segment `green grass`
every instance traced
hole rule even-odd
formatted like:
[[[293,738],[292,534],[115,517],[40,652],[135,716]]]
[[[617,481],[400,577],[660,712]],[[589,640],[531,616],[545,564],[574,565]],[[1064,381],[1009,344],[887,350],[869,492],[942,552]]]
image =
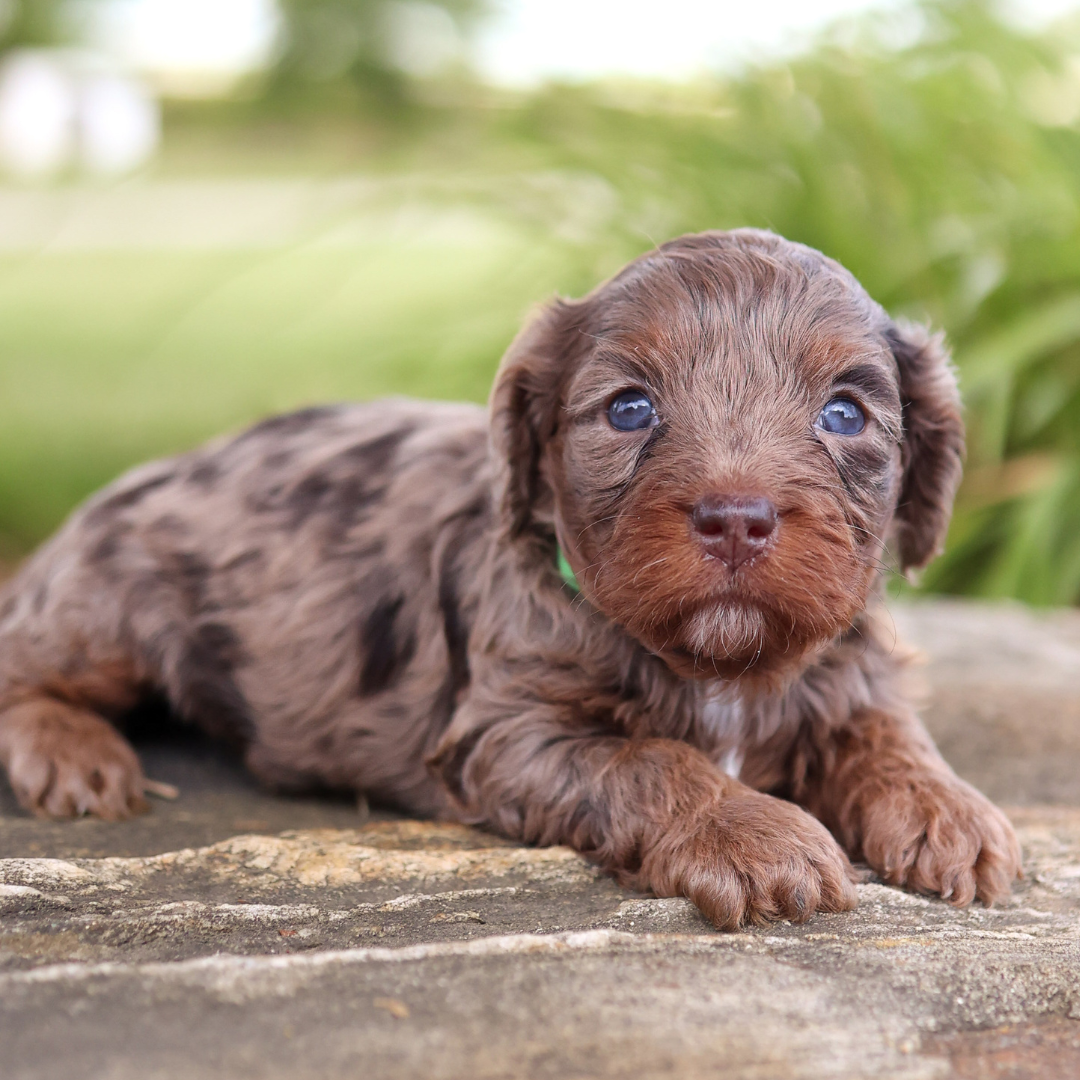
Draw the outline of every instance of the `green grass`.
[[[321,249],[311,245],[253,253],[109,252],[43,254],[0,260],[0,535],[8,552],[24,550],[54,528],[74,503],[125,467],[146,457],[173,452],[269,413],[313,402],[394,394],[484,400],[499,357],[531,303],[548,295],[560,284],[558,249],[508,231],[500,240],[480,246],[444,243],[385,243]]]

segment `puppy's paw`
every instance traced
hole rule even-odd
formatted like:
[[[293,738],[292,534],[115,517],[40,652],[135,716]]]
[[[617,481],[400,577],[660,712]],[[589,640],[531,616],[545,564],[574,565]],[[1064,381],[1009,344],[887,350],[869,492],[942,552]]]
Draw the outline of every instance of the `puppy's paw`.
[[[803,922],[817,912],[849,911],[857,906],[854,872],[844,852],[822,824],[794,804],[748,791],[726,799],[683,831],[682,838],[667,838],[644,862],[640,876],[660,895],[686,895],[719,929],[734,929],[745,923],[784,919]]]
[[[880,794],[861,813],[861,845],[863,857],[884,881],[923,893],[940,895],[957,906],[966,906],[976,897],[988,905],[1007,895],[1021,871],[1020,847],[1011,825],[1003,813],[975,789],[951,774],[929,772],[912,777]]]
[[[0,716],[0,751],[14,793],[22,806],[39,817],[64,818],[89,814],[108,820],[120,820],[146,810],[143,773],[135,752],[115,729],[96,714],[54,700],[38,699],[13,707]]]

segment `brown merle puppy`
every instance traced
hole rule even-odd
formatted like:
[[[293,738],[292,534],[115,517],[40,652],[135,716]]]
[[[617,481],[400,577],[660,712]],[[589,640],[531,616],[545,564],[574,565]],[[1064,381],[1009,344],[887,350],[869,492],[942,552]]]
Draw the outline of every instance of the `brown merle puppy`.
[[[241,744],[252,771],[282,789],[324,784],[357,790],[415,812],[484,824],[523,841],[571,844],[630,885],[690,897],[718,926],[853,907],[849,856],[867,861],[885,880],[964,903],[1004,896],[1019,869],[1018,845],[1004,815],[949,770],[896,686],[900,661],[872,615],[887,537],[902,569],[925,565],[941,543],[960,470],[963,437],[956,388],[940,340],[893,323],[844,269],[816,252],[766,233],[741,231],[684,237],[642,257],[582,301],[552,303],[513,343],[498,376],[490,409],[397,402],[310,410],[267,421],[238,437],[134,471],[89,501],[9,585],[0,605],[0,755],[22,804],[40,815],[122,817],[142,809],[143,778],[135,754],[111,723],[148,692],[164,693],[179,714]],[[578,584],[559,575],[560,546]]]

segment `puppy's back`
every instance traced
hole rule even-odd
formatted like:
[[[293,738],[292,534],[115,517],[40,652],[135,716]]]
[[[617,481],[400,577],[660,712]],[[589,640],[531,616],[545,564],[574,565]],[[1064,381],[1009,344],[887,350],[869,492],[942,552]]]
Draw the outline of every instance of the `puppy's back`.
[[[273,418],[187,454],[138,467],[87,501],[0,595],[0,696],[45,686],[54,697],[61,672],[87,672],[87,687],[66,686],[63,693],[109,715],[129,705],[145,689],[162,690],[179,713],[247,748],[249,764],[269,782],[286,787],[328,784],[382,790],[418,810],[435,810],[421,759],[431,730],[450,709],[464,672],[450,653],[463,650],[471,597],[458,595],[459,563],[477,547],[461,538],[483,531],[488,517],[487,416],[481,407],[392,400],[308,409]],[[110,687],[99,686],[107,669]]]

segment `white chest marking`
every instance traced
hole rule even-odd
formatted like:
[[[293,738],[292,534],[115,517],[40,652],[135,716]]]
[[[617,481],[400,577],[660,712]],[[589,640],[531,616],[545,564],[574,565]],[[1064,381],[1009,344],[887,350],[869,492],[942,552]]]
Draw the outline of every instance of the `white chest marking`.
[[[722,771],[734,779],[738,779],[744,759],[744,752],[738,747],[733,747],[727,751],[719,761],[719,765]]]
[[[701,706],[701,720],[706,731],[715,739],[719,753],[716,762],[723,771],[733,778],[738,778],[745,756],[742,746],[745,734],[745,711],[742,701],[728,692],[707,692]]]

